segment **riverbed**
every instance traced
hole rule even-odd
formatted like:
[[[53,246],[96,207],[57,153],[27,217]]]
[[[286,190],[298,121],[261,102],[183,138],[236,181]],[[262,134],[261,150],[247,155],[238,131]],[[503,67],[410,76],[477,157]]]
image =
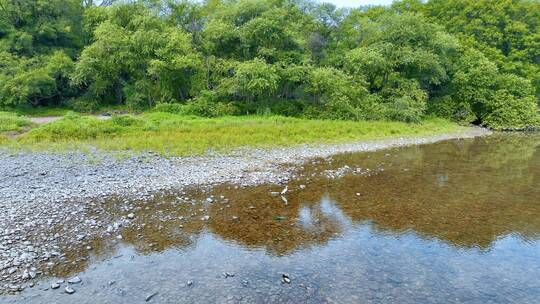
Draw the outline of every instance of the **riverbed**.
[[[55,245],[47,249],[51,257],[37,256],[39,262],[28,268],[17,266],[16,274],[36,276],[17,286],[6,286],[1,303],[276,303],[534,303],[540,302],[540,194],[540,136],[536,134],[497,134],[493,136],[447,140],[423,145],[400,145],[386,150],[342,153],[311,157],[285,167],[286,175],[260,182],[243,183],[241,178],[205,186],[189,185],[180,189],[169,188],[139,196],[116,194],[78,199],[66,204],[52,216],[50,225],[38,222],[30,231],[52,230]],[[22,241],[14,231],[7,239],[30,248],[42,234],[32,234]],[[5,277],[13,266],[3,269]],[[23,251],[32,256],[33,250]]]

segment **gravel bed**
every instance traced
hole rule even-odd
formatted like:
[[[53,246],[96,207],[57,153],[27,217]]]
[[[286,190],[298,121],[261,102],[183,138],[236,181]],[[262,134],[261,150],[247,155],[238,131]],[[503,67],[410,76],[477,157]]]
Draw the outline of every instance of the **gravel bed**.
[[[65,251],[86,245],[85,240],[118,230],[127,219],[115,219],[105,216],[99,216],[99,200],[111,196],[121,196],[131,199],[141,199],[163,191],[180,191],[186,187],[207,186],[223,183],[232,183],[246,186],[265,183],[285,184],[290,178],[294,178],[295,167],[312,158],[327,157],[337,154],[350,152],[371,151],[401,146],[431,143],[444,140],[489,135],[490,131],[479,128],[472,128],[461,132],[432,136],[390,139],[331,145],[308,145],[271,149],[241,149],[227,155],[211,155],[192,157],[178,157],[166,158],[150,153],[131,155],[98,151],[87,153],[80,152],[58,153],[34,152],[14,152],[0,149],[0,293],[21,291],[49,269],[65,259]]]

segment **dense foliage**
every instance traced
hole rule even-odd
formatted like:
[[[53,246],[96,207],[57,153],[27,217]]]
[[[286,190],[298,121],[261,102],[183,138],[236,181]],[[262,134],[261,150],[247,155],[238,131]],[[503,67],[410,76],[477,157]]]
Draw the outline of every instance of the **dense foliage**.
[[[425,2],[417,0],[396,1],[390,8],[377,6],[354,9],[336,9],[332,4],[320,4],[307,0],[208,0],[201,3],[181,0],[99,1],[84,0],[0,0],[0,107],[68,106],[78,110],[91,110],[104,105],[124,104],[136,109],[157,107],[163,111],[208,116],[251,114],[255,113],[351,120],[383,119],[416,122],[428,115],[435,115],[466,123],[476,123],[498,128],[520,129],[538,124],[538,102],[540,95],[540,2],[532,0],[432,0]]]

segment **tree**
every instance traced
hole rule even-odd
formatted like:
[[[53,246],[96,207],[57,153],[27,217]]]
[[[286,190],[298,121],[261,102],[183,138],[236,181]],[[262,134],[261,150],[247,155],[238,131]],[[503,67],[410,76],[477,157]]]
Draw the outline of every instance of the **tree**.
[[[466,47],[456,65],[455,70],[449,89],[451,100],[455,101],[452,112],[454,116],[459,111],[463,111],[463,103],[467,104],[473,115],[466,115],[483,124],[496,128],[523,128],[536,124],[537,108],[534,96],[534,89],[530,81],[524,78],[511,74],[500,73],[495,63],[491,62],[480,52]]]
[[[426,115],[436,115],[465,123],[473,123],[498,128],[524,128],[538,124],[538,102],[540,95],[540,2],[530,0],[396,0],[392,6],[372,6],[346,10],[312,0],[211,0],[196,2],[185,0],[0,0],[0,106],[34,106],[67,105],[80,110],[89,110],[101,104],[120,103],[144,110],[162,102],[182,104],[161,106],[181,109],[181,113],[211,116],[236,113],[268,113],[336,119],[385,119],[418,122]]]
[[[198,87],[196,78],[201,69],[201,61],[199,56],[193,48],[191,36],[175,26],[167,24],[165,20],[155,15],[147,8],[139,4],[130,4],[111,8],[108,18],[97,27],[93,35],[93,43],[84,49],[76,66],[75,72],[72,77],[73,83],[84,88],[91,97],[113,102],[121,103],[125,102],[135,107],[148,107],[160,102],[180,101],[189,99]],[[115,100],[109,100],[112,95]]]
[[[82,21],[83,8],[81,2],[77,0],[30,0],[24,1],[0,0],[0,10],[2,21],[1,32],[0,49],[11,52],[18,55],[29,56],[49,53],[51,51],[61,49],[73,55],[81,46]]]
[[[260,59],[250,60],[252,61],[241,62],[236,66],[234,76],[232,80],[232,86],[233,94],[250,101],[254,101],[269,97],[276,92],[278,88],[279,78],[275,67],[266,63]]]
[[[70,57],[60,50],[49,56],[43,56],[33,59],[19,59],[10,54],[4,53],[3,58],[7,60],[6,68],[0,76],[0,105],[17,106],[39,106],[48,105],[54,102],[58,103],[64,98],[73,96],[74,93],[69,86],[69,75],[73,69],[73,63]],[[47,64],[42,64],[43,60]]]
[[[82,21],[83,8],[81,3],[76,0],[61,1],[57,0],[32,0],[24,1],[0,0],[0,53],[4,60],[3,67],[0,71],[0,105],[21,106],[41,106],[60,103],[76,94],[71,88],[67,79],[73,65],[72,60],[82,45]]]
[[[540,2],[531,0],[499,0],[495,1],[485,0],[430,0],[421,10],[434,21],[444,25],[448,31],[456,35],[468,46],[480,50],[505,73],[512,73],[526,78],[532,81],[536,88],[537,97],[540,97]]]
[[[284,61],[290,63],[300,63],[306,61],[309,57],[306,51],[307,40],[313,29],[312,18],[302,13],[297,6],[282,4],[278,1],[256,1],[245,0],[223,4],[216,8],[216,12],[210,16],[210,20],[203,31],[203,42],[206,54],[238,60],[252,60],[258,58],[264,59],[269,63]]]

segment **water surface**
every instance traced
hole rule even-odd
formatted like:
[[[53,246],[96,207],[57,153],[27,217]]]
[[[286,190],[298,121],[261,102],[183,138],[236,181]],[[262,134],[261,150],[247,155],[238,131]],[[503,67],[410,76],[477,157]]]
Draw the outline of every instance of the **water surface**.
[[[67,257],[74,262],[55,269],[52,275],[59,277],[80,276],[84,283],[73,287],[78,291],[73,295],[65,295],[62,290],[41,290],[57,279],[47,277],[35,287],[26,289],[21,295],[0,297],[1,303],[144,303],[147,296],[154,294],[149,303],[443,303],[540,303],[540,136],[518,134],[463,140],[455,140],[429,145],[400,148],[372,153],[346,154],[307,163],[287,186],[289,190],[284,196],[269,193],[282,191],[285,185],[265,185],[249,188],[226,185],[217,187],[208,192],[193,190],[189,200],[181,200],[186,194],[166,193],[149,202],[129,202],[137,207],[135,225],[125,228],[122,241],[111,238],[93,240],[93,251],[74,249]],[[121,197],[108,201],[111,215],[123,213],[118,207]],[[287,274],[291,282],[283,283],[283,274]]]

